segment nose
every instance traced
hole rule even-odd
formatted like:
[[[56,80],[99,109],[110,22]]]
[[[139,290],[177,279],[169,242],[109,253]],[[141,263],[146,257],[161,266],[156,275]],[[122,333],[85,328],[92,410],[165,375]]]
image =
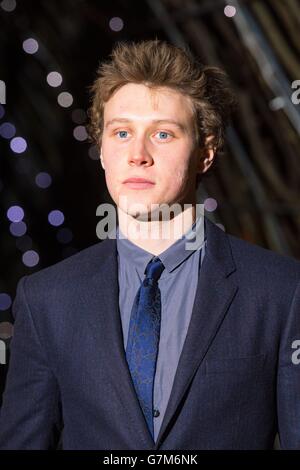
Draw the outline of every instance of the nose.
[[[132,146],[129,150],[129,154],[128,159],[129,165],[133,166],[137,165],[138,166],[151,166],[153,163],[153,159],[149,151],[146,146],[145,142],[143,138],[139,138],[141,139],[136,139]]]

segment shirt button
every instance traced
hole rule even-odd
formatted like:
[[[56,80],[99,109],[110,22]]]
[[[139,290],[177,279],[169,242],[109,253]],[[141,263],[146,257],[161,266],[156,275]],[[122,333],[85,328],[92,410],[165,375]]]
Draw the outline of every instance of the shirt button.
[[[153,414],[154,417],[158,417],[160,414],[159,410],[158,409],[154,409]]]

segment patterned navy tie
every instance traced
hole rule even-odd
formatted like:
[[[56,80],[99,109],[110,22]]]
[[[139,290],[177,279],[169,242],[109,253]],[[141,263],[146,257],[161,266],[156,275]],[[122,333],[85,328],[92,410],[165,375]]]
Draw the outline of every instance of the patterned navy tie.
[[[126,357],[136,392],[149,429],[153,437],[154,436],[153,413],[153,389],[160,333],[161,309],[161,296],[158,281],[165,266],[158,257],[154,257],[148,264],[145,270],[145,278],[138,291],[134,302],[131,314],[126,352]]]

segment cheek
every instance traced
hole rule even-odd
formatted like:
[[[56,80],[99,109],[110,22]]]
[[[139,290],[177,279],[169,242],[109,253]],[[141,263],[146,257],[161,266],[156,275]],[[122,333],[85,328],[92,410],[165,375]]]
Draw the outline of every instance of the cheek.
[[[109,190],[110,193],[115,193],[117,190],[117,176],[116,172],[112,166],[110,161],[110,164],[105,163],[105,177],[106,185]]]
[[[183,161],[175,162],[173,161],[168,170],[169,171],[165,170],[169,176],[169,180],[173,182],[173,184],[179,185],[183,185],[188,180],[189,172],[189,166],[187,161]]]
[[[120,167],[120,160],[117,158],[112,154],[106,154],[105,158],[104,159],[105,170],[106,178],[112,180],[116,178],[118,178],[121,168]]]

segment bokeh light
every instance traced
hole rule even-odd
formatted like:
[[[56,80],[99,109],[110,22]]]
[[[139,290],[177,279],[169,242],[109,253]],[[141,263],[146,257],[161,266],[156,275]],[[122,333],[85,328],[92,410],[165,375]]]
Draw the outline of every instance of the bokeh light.
[[[11,12],[15,10],[16,6],[16,0],[3,0],[0,4],[1,8],[5,11],[7,12]]]
[[[116,32],[121,31],[123,28],[124,24],[123,20],[119,17],[114,17],[110,19],[109,24],[110,29]]]
[[[28,267],[32,267],[36,266],[39,262],[39,256],[37,252],[33,250],[27,250],[22,256],[22,260],[24,265]]]
[[[38,187],[44,189],[48,188],[51,184],[52,183],[52,179],[50,175],[46,172],[41,172],[37,174],[35,178],[35,182]]]
[[[88,135],[85,126],[79,125],[74,128],[73,133],[74,138],[79,141],[83,141],[87,139]]]
[[[16,133],[16,129],[14,125],[13,124],[8,122],[5,122],[0,125],[0,134],[3,138],[7,139],[11,139],[15,134]]]
[[[1,322],[0,323],[0,338],[4,340],[7,339],[11,338],[13,335],[13,324],[9,322],[5,321]]]
[[[60,86],[63,80],[62,75],[59,73],[55,71],[51,72],[47,75],[47,83],[52,87],[56,87]]]
[[[17,205],[12,205],[7,211],[7,215],[8,219],[12,222],[19,222],[23,219],[24,215],[24,211],[21,207]]]
[[[217,201],[213,198],[207,198],[204,202],[204,209],[209,212],[213,212],[217,207]]]
[[[64,220],[64,214],[59,210],[52,210],[48,215],[48,220],[51,225],[55,226],[59,226],[63,224]]]
[[[27,230],[27,226],[25,222],[21,221],[19,222],[13,222],[11,223],[9,228],[10,232],[13,236],[19,237],[23,236],[26,232]]]
[[[285,101],[284,97],[280,96],[278,96],[274,98],[269,102],[269,106],[272,111],[276,111],[281,109],[285,107]]]
[[[19,154],[19,153],[23,153],[27,148],[27,143],[25,139],[21,137],[14,137],[10,142],[10,147],[12,151]]]
[[[12,303],[11,297],[6,293],[2,293],[4,292],[0,293],[0,310],[3,311],[9,309]]]
[[[24,39],[22,46],[24,51],[29,54],[34,54],[38,51],[39,47],[39,46],[38,42],[34,39],[33,38],[29,38],[25,40]]]
[[[226,7],[225,5],[224,12],[225,16],[230,17],[231,17],[235,16],[236,12],[236,8],[234,6],[228,5]]]
[[[67,92],[62,92],[58,95],[57,100],[58,102],[61,107],[67,108],[71,106],[73,102],[73,98],[71,94]]]
[[[89,157],[93,160],[99,160],[99,151],[96,145],[94,145],[89,148],[88,153]]]

